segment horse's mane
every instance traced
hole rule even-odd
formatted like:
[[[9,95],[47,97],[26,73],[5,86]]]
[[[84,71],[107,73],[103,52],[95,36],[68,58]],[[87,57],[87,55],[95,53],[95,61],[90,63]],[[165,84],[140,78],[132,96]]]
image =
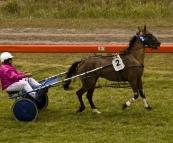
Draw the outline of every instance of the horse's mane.
[[[134,35],[129,42],[129,46],[125,49],[121,51],[120,50],[120,54],[128,54],[129,53],[131,48],[132,48],[132,46],[134,43],[137,37],[135,36],[137,35]]]
[[[129,43],[129,47],[127,48],[131,48],[136,39],[136,35],[134,35],[131,39]]]

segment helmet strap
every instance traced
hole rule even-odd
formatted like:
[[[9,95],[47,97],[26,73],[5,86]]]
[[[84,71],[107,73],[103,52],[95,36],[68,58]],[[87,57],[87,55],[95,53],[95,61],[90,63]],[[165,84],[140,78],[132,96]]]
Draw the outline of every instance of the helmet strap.
[[[9,63],[9,59],[5,59],[7,60],[4,60],[4,63]]]

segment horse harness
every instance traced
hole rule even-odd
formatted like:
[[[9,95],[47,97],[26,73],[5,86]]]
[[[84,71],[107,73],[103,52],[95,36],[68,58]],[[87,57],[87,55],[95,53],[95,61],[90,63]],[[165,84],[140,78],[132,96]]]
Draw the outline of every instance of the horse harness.
[[[133,55],[134,59],[135,57],[136,59],[139,63],[141,65],[135,65],[135,63],[133,62],[134,64],[130,66],[127,67],[126,65],[126,68],[130,68],[137,67],[144,68],[144,64],[140,63],[140,62],[132,53],[132,51],[137,50],[142,48],[137,48],[138,49],[129,50],[125,49],[127,50],[120,51],[120,53],[118,55],[122,58],[123,62],[126,61],[126,58],[122,57],[128,55]],[[143,48],[145,48],[145,44],[146,37],[144,35],[136,36],[138,35],[134,36],[140,40],[140,41],[144,46]],[[116,72],[119,73],[120,77],[119,81],[125,81],[127,80],[125,76],[124,77],[123,69]],[[76,73],[77,71],[77,70],[88,58],[84,58],[82,59],[81,59],[79,63],[77,68],[76,69]],[[104,66],[102,66],[101,63],[100,61],[100,67],[105,68],[109,66],[112,66],[112,63]],[[112,72],[116,71],[115,70],[111,71],[107,73],[103,73],[101,74],[102,73],[98,74],[101,75],[107,74],[111,72]],[[91,56],[94,58],[102,58],[102,56]],[[92,77],[94,76],[85,76],[87,77],[83,77],[83,78]],[[104,56],[107,57],[111,57],[109,56]],[[133,60],[131,57],[132,62]],[[88,57],[90,58],[92,57]]]

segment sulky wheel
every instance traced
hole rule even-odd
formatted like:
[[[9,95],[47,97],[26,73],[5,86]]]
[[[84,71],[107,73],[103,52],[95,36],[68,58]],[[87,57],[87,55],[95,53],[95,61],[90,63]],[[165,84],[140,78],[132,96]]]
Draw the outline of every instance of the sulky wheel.
[[[39,91],[39,93],[37,94],[39,94],[37,99],[35,99],[29,95],[28,94],[24,97],[31,100],[36,104],[36,105],[39,110],[45,110],[47,108],[48,104],[48,97],[46,93],[41,91]]]
[[[37,99],[36,101],[35,99],[35,104],[36,104],[38,109],[41,110],[45,110],[47,108],[48,104],[48,97],[46,93],[42,93]]]
[[[25,98],[21,98],[21,99],[16,100],[13,105],[12,108],[12,113],[14,117],[17,121],[28,122],[33,121],[37,118],[38,114],[38,110],[37,107],[33,101],[29,99]]]

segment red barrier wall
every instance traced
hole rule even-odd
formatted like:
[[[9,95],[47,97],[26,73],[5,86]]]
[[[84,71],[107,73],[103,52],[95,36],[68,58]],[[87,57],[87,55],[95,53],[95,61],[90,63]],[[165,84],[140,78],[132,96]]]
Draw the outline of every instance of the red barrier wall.
[[[114,53],[118,52],[123,49],[127,48],[128,45],[0,45],[0,52],[5,52],[5,51],[9,52],[13,52],[24,53],[24,52],[29,53]],[[159,49],[157,50],[152,50],[148,48],[146,48],[146,52],[149,53],[173,53],[173,45],[161,45]]]

